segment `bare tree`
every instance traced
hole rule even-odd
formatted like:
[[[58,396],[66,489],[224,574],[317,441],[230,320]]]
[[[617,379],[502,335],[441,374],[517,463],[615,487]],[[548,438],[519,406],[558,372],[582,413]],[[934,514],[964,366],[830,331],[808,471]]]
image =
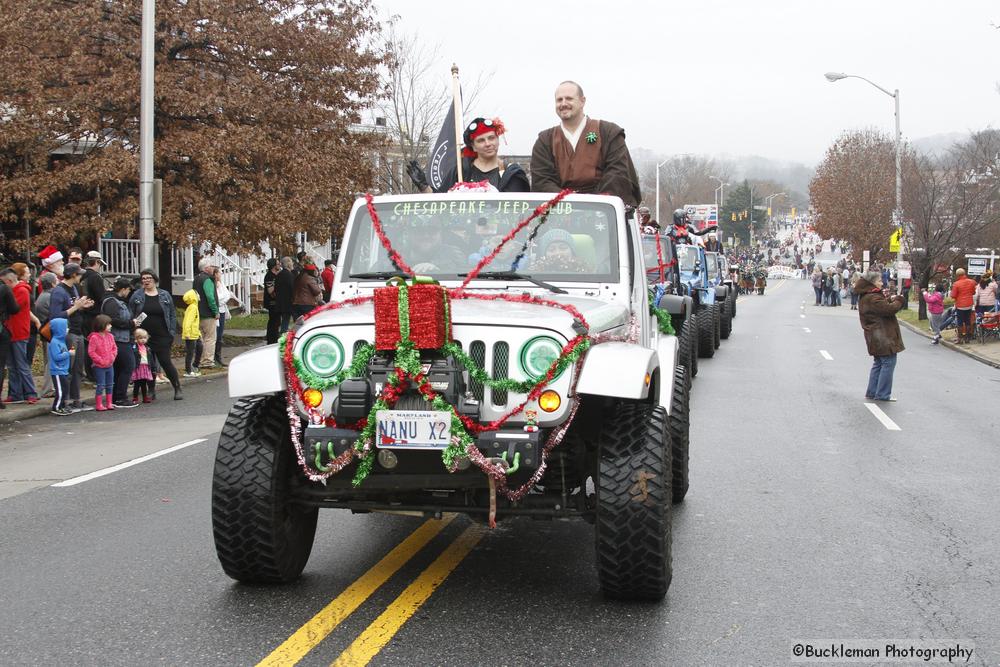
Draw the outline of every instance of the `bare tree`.
[[[957,145],[938,162],[922,155],[911,164],[904,179],[904,206],[911,229],[914,251],[911,255],[914,275],[920,287],[926,287],[942,266],[948,266],[963,255],[967,249],[985,241],[1000,225],[1000,131],[986,130],[973,135],[966,141]],[[919,311],[921,320],[925,317],[925,304],[921,301]]]
[[[681,155],[670,158],[658,168],[660,181],[659,196],[661,215],[666,220],[672,211],[687,204],[698,204],[715,203],[715,191],[719,182],[712,177],[722,178],[725,183],[730,177],[729,166],[716,163],[712,158],[693,155]],[[659,161],[655,159],[640,166],[640,181],[647,205],[655,210],[656,204],[656,166]]]
[[[395,16],[387,29],[384,50],[390,55],[384,74],[386,95],[375,107],[377,116],[384,120],[388,144],[380,156],[378,180],[384,191],[398,193],[412,191],[412,185],[405,171],[406,164],[415,159],[422,167],[426,161],[430,145],[437,137],[452,100],[449,84],[449,71],[443,67],[439,44],[431,44],[417,35],[397,31]],[[482,90],[492,77],[492,73],[480,73],[468,84],[463,84],[463,102],[466,108],[473,106]]]

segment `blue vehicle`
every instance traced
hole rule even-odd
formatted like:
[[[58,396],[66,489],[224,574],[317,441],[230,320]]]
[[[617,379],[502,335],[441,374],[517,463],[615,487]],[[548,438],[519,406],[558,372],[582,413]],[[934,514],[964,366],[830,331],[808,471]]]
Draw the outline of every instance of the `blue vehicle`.
[[[697,245],[677,244],[676,251],[681,283],[685,285],[695,304],[695,309],[698,314],[698,356],[711,359],[721,342],[721,309],[717,301],[716,286],[709,280],[709,264],[704,248]]]
[[[729,273],[728,262],[721,253],[705,251],[709,284],[715,287],[715,302],[720,306],[720,335],[722,339],[728,339],[732,330],[732,321],[735,316],[736,294]]]
[[[687,368],[689,381],[698,374],[697,317],[694,298],[689,294],[689,289],[681,280],[675,250],[676,243],[673,237],[664,231],[657,233],[643,233],[641,238],[643,261],[647,280],[650,290],[650,301],[654,306],[666,310],[670,315],[672,325],[678,337],[679,351],[679,364]]]

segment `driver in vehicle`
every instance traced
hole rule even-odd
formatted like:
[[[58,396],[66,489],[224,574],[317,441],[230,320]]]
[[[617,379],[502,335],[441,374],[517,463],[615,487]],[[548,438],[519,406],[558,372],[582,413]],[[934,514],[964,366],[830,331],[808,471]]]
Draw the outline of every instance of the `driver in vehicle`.
[[[540,238],[537,258],[531,267],[532,271],[555,273],[586,273],[594,271],[578,255],[575,239],[571,233],[562,229],[551,229]]]
[[[408,231],[404,244],[399,250],[416,273],[455,273],[463,271],[466,263],[465,258],[459,249],[443,241],[441,225],[430,223],[413,225]]]

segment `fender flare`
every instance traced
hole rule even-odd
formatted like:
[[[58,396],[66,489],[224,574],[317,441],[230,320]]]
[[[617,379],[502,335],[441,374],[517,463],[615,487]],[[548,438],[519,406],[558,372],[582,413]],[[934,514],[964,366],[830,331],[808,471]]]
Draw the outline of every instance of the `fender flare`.
[[[659,368],[659,358],[656,351],[634,344],[622,342],[610,342],[597,345],[588,350],[577,386],[577,393],[633,400],[646,400],[649,396],[650,385],[646,381],[647,375],[651,378]]]
[[[268,394],[284,391],[286,387],[284,370],[277,343],[261,347],[242,353],[230,361],[228,373],[228,390],[231,398]]]

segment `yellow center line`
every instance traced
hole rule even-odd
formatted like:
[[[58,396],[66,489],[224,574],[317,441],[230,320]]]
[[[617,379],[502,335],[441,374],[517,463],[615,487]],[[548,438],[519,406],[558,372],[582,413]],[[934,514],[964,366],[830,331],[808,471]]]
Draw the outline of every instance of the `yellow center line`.
[[[477,524],[469,527],[396,598],[393,602],[333,663],[333,667],[360,667],[366,665],[383,649],[406,622],[434,592],[488,531],[485,527]]]
[[[328,636],[334,629],[404,565],[414,555],[436,536],[455,518],[456,514],[445,514],[442,520],[431,519],[425,522],[313,617],[259,663],[257,667],[264,666],[273,667],[294,665]]]

